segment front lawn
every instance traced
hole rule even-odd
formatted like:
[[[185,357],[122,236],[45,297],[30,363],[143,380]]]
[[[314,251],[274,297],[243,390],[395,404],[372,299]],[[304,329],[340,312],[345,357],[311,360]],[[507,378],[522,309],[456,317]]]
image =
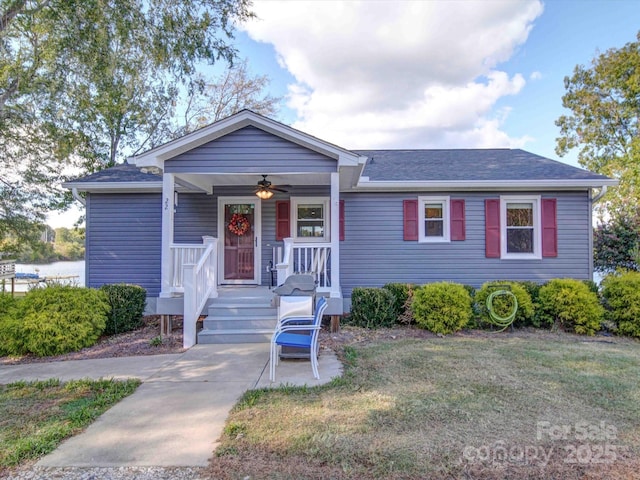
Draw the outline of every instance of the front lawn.
[[[0,477],[10,467],[19,466],[30,460],[38,458],[54,450],[61,441],[80,432],[105,411],[125,397],[133,393],[140,383],[138,380],[117,381],[111,380],[81,380],[62,383],[56,380],[33,382],[18,382],[6,385],[0,385]]]
[[[346,364],[345,376],[324,387],[248,391],[230,415],[211,467],[211,478],[295,479],[300,478],[466,478],[632,478],[640,469],[640,345],[634,340],[602,337],[592,338],[543,332],[539,334],[463,336],[440,338],[386,340],[345,347],[341,354]]]

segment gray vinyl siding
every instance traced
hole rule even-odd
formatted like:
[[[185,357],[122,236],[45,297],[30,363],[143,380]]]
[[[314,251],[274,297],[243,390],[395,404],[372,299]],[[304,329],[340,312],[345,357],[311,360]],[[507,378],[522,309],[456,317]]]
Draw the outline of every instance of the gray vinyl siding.
[[[447,280],[477,287],[488,280],[528,280],[541,282],[560,277],[590,279],[591,251],[589,243],[590,221],[588,192],[564,192],[544,193],[542,198],[557,198],[558,257],[535,260],[505,260],[485,257],[485,242],[484,199],[498,198],[500,193],[478,193],[450,194],[451,199],[464,199],[466,212],[466,240],[447,243],[421,243],[403,240],[403,200],[415,198],[425,193],[372,193],[342,194],[345,204],[345,239],[340,246],[341,284],[344,297],[350,297],[352,288],[359,286],[381,286],[388,282],[411,282],[419,284]]]
[[[217,237],[217,197],[204,194],[186,193],[178,195],[178,204],[174,216],[174,243],[190,243],[201,244],[205,235]]]
[[[157,193],[133,194],[100,194],[92,193],[87,196],[86,279],[87,286],[96,288],[104,284],[125,282],[140,285],[146,289],[149,297],[157,297],[160,289],[161,229],[161,195]]]
[[[253,127],[246,127],[237,131],[181,154],[165,162],[165,172],[174,173],[186,173],[190,172],[205,173],[257,173],[255,174],[286,172],[337,172],[337,161],[326,156]]]

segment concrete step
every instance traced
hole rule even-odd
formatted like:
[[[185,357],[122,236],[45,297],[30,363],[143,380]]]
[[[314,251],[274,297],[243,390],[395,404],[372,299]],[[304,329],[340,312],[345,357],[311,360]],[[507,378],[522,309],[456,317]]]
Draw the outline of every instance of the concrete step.
[[[273,329],[240,329],[217,331],[203,329],[198,334],[198,344],[224,344],[247,343],[262,343],[269,342],[273,333]]]
[[[273,330],[276,326],[277,320],[275,315],[268,317],[262,317],[247,315],[231,315],[227,316],[209,316],[204,319],[203,324],[203,328],[209,330],[214,330],[218,331],[223,330],[236,330],[269,329]]]
[[[277,309],[269,305],[257,304],[213,304],[208,307],[208,315],[215,318],[222,318],[231,316],[235,316],[275,318],[277,315]]]

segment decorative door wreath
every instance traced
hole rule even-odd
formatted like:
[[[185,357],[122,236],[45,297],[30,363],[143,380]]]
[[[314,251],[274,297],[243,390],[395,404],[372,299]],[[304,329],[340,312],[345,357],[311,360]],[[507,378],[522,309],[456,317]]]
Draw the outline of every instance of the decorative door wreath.
[[[248,219],[242,214],[234,213],[228,225],[228,230],[238,236],[242,236],[247,233],[250,228],[250,223]]]

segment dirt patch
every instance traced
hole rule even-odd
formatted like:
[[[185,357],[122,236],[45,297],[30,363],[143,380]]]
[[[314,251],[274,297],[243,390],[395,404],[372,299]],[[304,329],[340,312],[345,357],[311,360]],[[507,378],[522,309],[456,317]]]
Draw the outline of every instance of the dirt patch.
[[[320,338],[321,346],[338,352],[342,347],[350,345],[360,345],[406,339],[431,339],[444,338],[444,335],[438,334],[413,326],[404,326],[393,328],[367,329],[345,325],[336,333],[322,332]],[[508,339],[513,338],[551,340],[560,340],[578,343],[608,343],[612,344],[631,343],[638,343],[637,339],[602,334],[591,336],[579,335],[566,332],[532,328],[520,328],[501,332],[486,330],[464,330],[445,337],[458,338],[476,338],[497,339],[501,338]]]
[[[96,344],[78,351],[58,356],[40,357],[29,355],[18,357],[0,357],[0,365],[12,365],[32,363],[40,363],[73,360],[107,358],[178,353],[184,352],[182,330],[182,323],[181,316],[174,320],[171,333],[160,338],[160,316],[156,315],[145,316],[143,320],[144,324],[142,328],[126,333],[101,337]]]

